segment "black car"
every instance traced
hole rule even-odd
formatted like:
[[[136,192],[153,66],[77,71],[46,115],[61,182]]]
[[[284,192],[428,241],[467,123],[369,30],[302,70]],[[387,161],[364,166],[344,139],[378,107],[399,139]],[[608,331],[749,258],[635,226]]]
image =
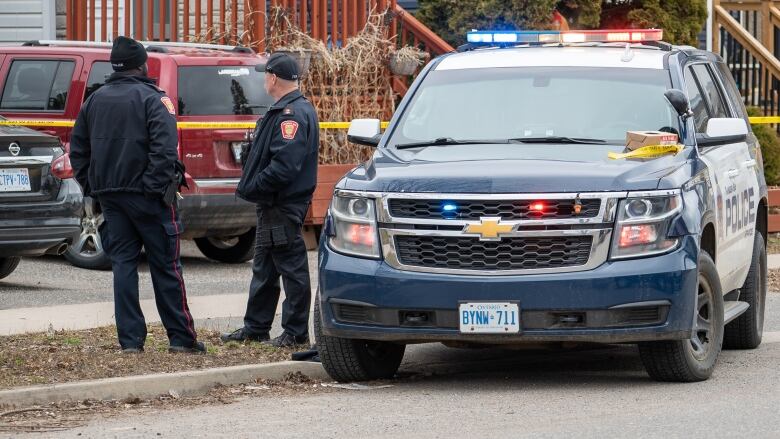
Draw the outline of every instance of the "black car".
[[[0,279],[5,278],[15,270],[22,256],[40,256],[46,254],[61,254],[80,236],[83,205],[81,190],[74,179],[69,160],[58,138],[28,128],[15,126],[0,126]]]

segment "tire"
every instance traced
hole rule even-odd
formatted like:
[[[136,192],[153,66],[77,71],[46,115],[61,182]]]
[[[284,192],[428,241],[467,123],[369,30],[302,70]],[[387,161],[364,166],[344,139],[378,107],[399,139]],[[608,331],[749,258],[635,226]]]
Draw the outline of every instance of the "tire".
[[[314,304],[314,330],[316,343],[322,364],[329,376],[335,380],[341,382],[363,381],[392,378],[398,370],[404,355],[405,345],[386,342],[342,338],[323,335],[322,329],[319,293]]]
[[[234,237],[211,237],[197,238],[194,240],[199,250],[208,258],[219,262],[235,264],[245,262],[252,259],[254,255],[255,241],[255,229],[253,228],[241,235]]]
[[[3,279],[9,276],[17,267],[20,261],[20,257],[8,257],[4,258],[0,258],[0,279]]]
[[[652,379],[659,381],[678,382],[696,382],[708,379],[713,372],[723,343],[724,329],[724,308],[722,291],[715,265],[708,253],[701,252],[699,258],[699,266],[696,305],[696,325],[692,338],[687,340],[644,342],[639,344],[639,353],[646,370]]]
[[[723,349],[755,349],[761,344],[763,331],[767,284],[767,256],[763,237],[760,233],[756,233],[751,264],[746,280],[740,291],[739,300],[749,303],[749,308],[741,315],[727,325],[725,329]]]
[[[107,253],[105,252],[101,236],[100,229],[104,221],[102,212],[98,211],[94,202],[85,196],[84,203],[85,208],[81,223],[82,229],[81,233],[74,243],[69,247],[64,254],[65,259],[75,266],[80,268],[98,270],[105,270],[111,268],[111,262]]]

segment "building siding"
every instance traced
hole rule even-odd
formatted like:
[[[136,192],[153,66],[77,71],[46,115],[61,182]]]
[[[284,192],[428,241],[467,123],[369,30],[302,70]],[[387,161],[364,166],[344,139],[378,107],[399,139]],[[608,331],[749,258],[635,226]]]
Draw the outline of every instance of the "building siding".
[[[55,0],[2,0],[2,6],[0,6],[0,42],[18,42],[41,39],[51,39],[55,37],[55,25],[54,8]]]

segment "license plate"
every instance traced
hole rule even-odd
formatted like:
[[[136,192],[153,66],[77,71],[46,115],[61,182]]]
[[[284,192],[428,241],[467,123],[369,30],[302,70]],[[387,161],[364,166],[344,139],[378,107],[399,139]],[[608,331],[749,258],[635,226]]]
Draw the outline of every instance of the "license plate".
[[[494,302],[468,302],[459,304],[460,333],[518,333],[520,330],[520,318],[519,307],[517,303]]]
[[[30,191],[31,189],[30,180],[27,168],[11,168],[9,169],[0,169],[0,192],[17,192]]]
[[[243,142],[231,142],[231,146],[233,155],[234,158],[237,163],[240,163],[241,159],[242,148]]]

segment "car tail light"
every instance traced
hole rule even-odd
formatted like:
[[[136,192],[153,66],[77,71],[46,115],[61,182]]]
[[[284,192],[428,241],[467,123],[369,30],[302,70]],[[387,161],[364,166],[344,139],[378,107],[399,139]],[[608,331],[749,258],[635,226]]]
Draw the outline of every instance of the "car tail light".
[[[51,166],[51,174],[60,179],[66,179],[73,178],[73,169],[69,158],[69,154],[66,153],[58,157],[52,161]]]

